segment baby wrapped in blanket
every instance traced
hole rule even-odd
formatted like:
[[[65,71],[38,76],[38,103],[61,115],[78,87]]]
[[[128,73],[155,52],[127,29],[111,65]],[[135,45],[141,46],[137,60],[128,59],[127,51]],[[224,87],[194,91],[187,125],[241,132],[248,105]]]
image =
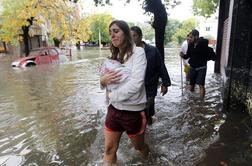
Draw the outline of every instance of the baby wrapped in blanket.
[[[114,84],[110,84],[106,86],[106,91],[112,91],[123,85],[124,83],[128,82],[131,71],[130,69],[122,64],[118,61],[107,58],[102,64],[100,68],[100,75],[102,76],[108,72],[112,70],[113,71],[118,71],[121,75],[119,83]],[[108,102],[108,98],[106,98],[107,103]]]

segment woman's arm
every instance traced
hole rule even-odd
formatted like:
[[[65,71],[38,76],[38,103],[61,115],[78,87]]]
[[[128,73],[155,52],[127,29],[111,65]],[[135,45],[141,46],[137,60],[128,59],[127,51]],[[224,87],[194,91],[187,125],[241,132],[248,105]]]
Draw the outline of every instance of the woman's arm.
[[[111,101],[123,101],[128,99],[140,91],[144,84],[145,73],[147,65],[146,55],[145,54],[144,49],[140,48],[135,48],[137,49],[132,58],[133,62],[133,65],[131,74],[129,78],[130,80],[117,89],[113,91],[109,94],[109,97]]]
[[[107,85],[111,84],[115,84],[119,83],[121,75],[121,74],[118,73],[120,72],[111,70],[109,71],[100,78],[100,84],[102,89],[104,89]]]

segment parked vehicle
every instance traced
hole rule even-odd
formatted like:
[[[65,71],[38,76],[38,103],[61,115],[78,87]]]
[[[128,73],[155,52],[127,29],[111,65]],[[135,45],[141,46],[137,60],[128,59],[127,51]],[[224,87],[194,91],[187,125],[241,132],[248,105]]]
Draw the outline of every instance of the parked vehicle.
[[[39,47],[41,48],[32,49],[27,57],[23,57],[15,60],[11,65],[13,67],[29,67],[43,64],[58,63],[69,61],[68,60],[67,56],[58,48],[56,47]]]

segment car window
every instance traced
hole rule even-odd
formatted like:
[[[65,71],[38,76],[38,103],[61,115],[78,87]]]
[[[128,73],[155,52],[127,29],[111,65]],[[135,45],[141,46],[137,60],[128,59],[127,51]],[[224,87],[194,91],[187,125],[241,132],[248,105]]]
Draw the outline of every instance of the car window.
[[[41,51],[39,50],[31,50],[29,54],[29,56],[39,55]]]
[[[49,55],[48,52],[48,50],[44,50],[42,54],[40,55],[45,56]]]
[[[50,56],[51,55],[57,55],[58,53],[56,49],[52,48],[53,49],[49,49]]]
[[[62,54],[62,50],[58,48],[55,48],[58,53],[61,54]]]

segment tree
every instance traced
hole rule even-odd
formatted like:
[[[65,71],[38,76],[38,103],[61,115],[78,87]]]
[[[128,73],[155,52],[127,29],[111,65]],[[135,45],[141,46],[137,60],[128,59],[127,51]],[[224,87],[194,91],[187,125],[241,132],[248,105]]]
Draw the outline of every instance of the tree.
[[[165,28],[167,21],[167,14],[166,9],[169,9],[169,7],[175,7],[175,6],[180,4],[182,2],[179,0],[163,0],[163,4],[161,0],[142,0],[143,2],[143,6],[146,12],[149,12],[154,14],[153,22],[152,23],[153,27],[155,30],[155,35],[156,45],[160,52],[163,57],[164,57],[164,42]],[[193,10],[195,15],[200,15],[205,17],[209,17],[214,13],[216,12],[218,5],[218,1],[220,0],[193,0]],[[110,0],[94,0],[95,4],[102,4],[102,5],[106,4],[110,4]],[[171,41],[171,34],[168,33],[167,37],[168,37],[167,41]],[[128,3],[132,0],[125,0],[126,3]],[[179,30],[183,32],[184,33],[188,31],[182,31],[182,29]],[[180,38],[178,34],[176,36]],[[180,39],[177,38],[180,43]],[[168,25],[169,27],[169,22]]]
[[[92,15],[87,18],[90,22],[91,34],[90,40],[93,41],[99,41],[99,30],[100,32],[101,38],[101,42],[104,43],[108,43],[110,41],[109,36],[109,32],[108,27],[112,20],[112,16],[108,14],[94,14],[96,15]]]
[[[167,13],[165,7],[162,3],[161,0],[146,0],[145,10],[146,12],[150,12],[154,14],[154,20],[152,24],[152,25],[155,30],[155,40],[156,46],[159,51],[162,58],[164,61],[164,39],[165,29],[167,22]]]
[[[165,28],[167,20],[167,14],[165,9],[169,9],[169,7],[173,7],[172,8],[181,3],[181,1],[177,0],[163,0],[164,4],[163,5],[161,0],[143,0],[143,8],[144,6],[146,12],[154,13],[154,17],[152,25],[155,30],[155,35],[156,45],[160,52],[163,57],[164,55],[164,51],[163,47],[164,43]],[[193,0],[193,11],[195,15],[200,15],[205,17],[209,17],[216,12],[218,5],[219,0]],[[93,1],[97,4],[109,4],[111,0],[95,0]],[[180,43],[182,39],[182,36],[177,33],[176,33],[175,37],[178,42]],[[172,40],[171,39],[171,34],[169,31],[166,36],[168,41]],[[181,35],[186,35],[188,32],[184,29],[183,29],[178,30],[184,34]],[[132,0],[125,0],[126,3],[128,3]],[[168,25],[169,27],[169,23],[168,21]]]
[[[73,34],[74,38],[74,42],[76,43],[78,49],[80,49],[80,43],[81,41],[85,41],[85,42],[89,40],[91,36],[92,32],[90,27],[91,25],[91,23],[89,19],[87,18],[83,18],[78,21],[80,22],[76,22],[74,28]]]
[[[174,41],[176,41],[180,44],[184,41],[189,32],[197,26],[196,21],[193,19],[189,19],[184,21],[183,20],[181,27],[178,29],[177,30],[172,37],[173,42]]]
[[[170,19],[170,21],[169,19],[166,27],[165,42],[166,43],[170,42],[172,41],[172,37],[176,32],[180,27],[181,29],[182,23],[179,21],[174,19]]]
[[[165,29],[167,22],[167,14],[165,6],[162,2],[161,0],[144,0],[143,3],[144,8],[146,12],[154,13],[152,14],[154,15],[152,25],[155,31],[155,40],[156,46],[159,51],[161,55],[162,59],[164,59],[164,41]],[[173,7],[180,3],[180,1],[176,0],[171,1],[169,0],[165,0],[164,3]],[[95,0],[93,1],[97,4],[102,4],[106,3],[106,4],[110,3],[110,0]],[[127,2],[125,3],[129,3],[132,0],[124,0]]]
[[[209,17],[216,12],[218,5],[219,0],[193,0],[193,12],[195,15],[199,15],[205,17]]]
[[[1,17],[2,19],[2,25],[0,33],[0,39],[6,42],[17,43],[20,38],[21,34],[25,44],[25,52],[29,51],[28,39],[30,38],[29,34],[29,30],[30,26],[35,24],[39,26],[39,25],[43,24],[48,29],[48,33],[51,37],[59,40],[63,38],[65,39],[69,39],[73,37],[73,31],[75,26],[77,25],[78,21],[73,21],[80,19],[78,10],[75,7],[74,3],[69,1],[61,0],[57,0],[53,1],[49,0],[18,0],[20,1],[14,0],[0,0],[3,10]]]
[[[28,34],[30,26],[35,24],[40,25],[42,24],[46,26],[48,30],[48,34],[50,37],[61,41],[61,39],[70,40],[74,38],[74,40],[83,40],[79,38],[81,38],[84,36],[89,36],[90,30],[85,30],[81,31],[81,28],[77,28],[83,20],[79,15],[79,9],[75,4],[80,1],[76,0],[57,0],[53,1],[49,0],[18,0],[0,0],[3,6],[2,21],[3,24],[0,31],[0,40],[8,42],[16,43],[20,38],[20,34],[22,34],[24,40],[28,43],[29,36]],[[167,21],[167,15],[166,10],[170,7],[174,7],[181,2],[178,0],[137,0],[143,2],[143,7],[147,13],[153,13],[153,20],[152,24],[155,31],[155,35],[156,45],[160,52],[163,57],[164,55],[164,41],[165,29]],[[215,12],[218,4],[218,0],[194,0],[193,3],[195,13],[207,16]],[[94,0],[95,4],[110,4],[110,0]],[[125,0],[126,3],[128,3],[132,0]],[[83,24],[84,26],[88,26],[88,24]],[[80,32],[83,35],[80,37]],[[30,48],[27,46],[27,51]],[[105,27],[101,29],[108,29]],[[23,29],[23,32],[19,31]],[[102,38],[106,38],[106,36]]]
[[[148,24],[147,25],[145,24],[141,26],[142,28],[143,36],[145,40],[150,40],[150,41],[154,39],[155,35],[155,33],[152,27]]]

